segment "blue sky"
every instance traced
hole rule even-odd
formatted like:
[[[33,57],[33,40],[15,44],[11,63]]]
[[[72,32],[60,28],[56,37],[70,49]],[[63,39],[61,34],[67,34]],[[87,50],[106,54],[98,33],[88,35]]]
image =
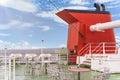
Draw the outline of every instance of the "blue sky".
[[[104,3],[106,6],[106,10],[111,12],[112,20],[118,20],[120,17],[120,0],[0,0],[0,49],[2,49],[6,47],[10,49],[28,49],[28,48],[32,49],[39,48],[42,46],[46,47],[47,48],[66,47],[67,41],[67,24],[54,14],[64,9],[75,9],[90,10],[94,10],[93,4],[96,2],[99,3]],[[116,29],[115,30],[116,40],[119,41],[120,37],[119,38],[120,33],[120,29],[118,28]],[[41,40],[44,40],[44,43],[42,44],[41,45]]]

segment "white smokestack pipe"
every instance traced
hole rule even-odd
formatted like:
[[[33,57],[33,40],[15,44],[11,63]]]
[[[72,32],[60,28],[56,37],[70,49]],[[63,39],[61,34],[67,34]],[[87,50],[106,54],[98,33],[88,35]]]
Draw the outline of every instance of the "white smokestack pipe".
[[[100,23],[93,25],[90,26],[90,31],[102,31],[103,32],[105,30],[109,29],[116,28],[120,27],[120,20],[118,20],[109,22],[104,23]]]

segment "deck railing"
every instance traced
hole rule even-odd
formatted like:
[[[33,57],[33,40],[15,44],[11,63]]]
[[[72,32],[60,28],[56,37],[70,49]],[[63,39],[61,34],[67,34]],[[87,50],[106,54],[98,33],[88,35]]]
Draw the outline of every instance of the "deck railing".
[[[81,57],[81,55],[90,54],[118,54],[118,51],[119,43],[107,42],[103,42],[101,43],[89,43],[85,45],[82,49],[78,51],[78,53]]]
[[[79,55],[83,55],[84,53],[89,54],[87,53],[91,53],[91,44],[89,43],[87,44],[83,47],[83,48],[78,51]]]

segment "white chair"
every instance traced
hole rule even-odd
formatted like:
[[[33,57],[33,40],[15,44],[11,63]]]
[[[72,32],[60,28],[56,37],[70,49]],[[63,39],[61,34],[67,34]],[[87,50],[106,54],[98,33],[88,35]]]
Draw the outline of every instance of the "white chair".
[[[15,57],[15,63],[19,64],[20,62],[21,57],[22,59],[22,54],[11,54],[10,57],[12,61]]]
[[[109,68],[105,67],[101,68],[100,67],[100,71],[102,71],[101,73],[97,73],[95,70],[94,79],[95,80],[110,80],[110,72]]]
[[[47,63],[48,64],[52,62],[50,59],[51,58],[51,54],[40,54],[39,57],[40,62],[42,65],[43,66]]]
[[[25,54],[25,59],[28,59],[30,61],[34,60],[37,55],[35,54]]]
[[[35,59],[37,55],[35,54],[25,54],[26,64],[26,68],[27,68],[25,73],[32,74],[30,75],[35,75],[35,70],[36,72],[35,68],[36,70],[36,64],[34,63],[36,63]]]

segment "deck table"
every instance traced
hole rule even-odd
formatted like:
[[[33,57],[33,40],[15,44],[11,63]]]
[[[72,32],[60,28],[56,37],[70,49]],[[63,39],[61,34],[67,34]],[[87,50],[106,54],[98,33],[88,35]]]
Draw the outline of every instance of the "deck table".
[[[78,80],[80,80],[80,72],[86,72],[91,70],[87,68],[69,68],[68,70],[72,72],[77,72],[78,74]]]

